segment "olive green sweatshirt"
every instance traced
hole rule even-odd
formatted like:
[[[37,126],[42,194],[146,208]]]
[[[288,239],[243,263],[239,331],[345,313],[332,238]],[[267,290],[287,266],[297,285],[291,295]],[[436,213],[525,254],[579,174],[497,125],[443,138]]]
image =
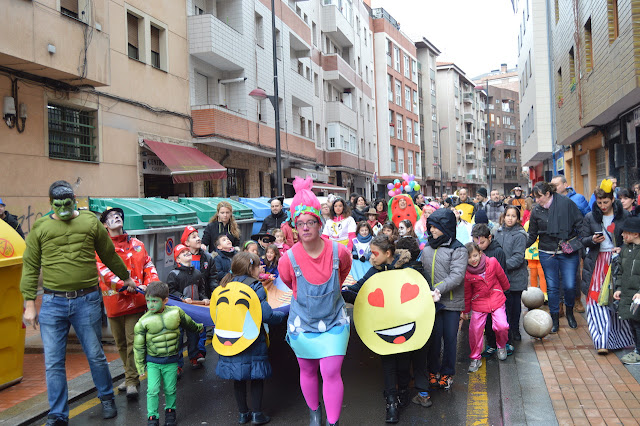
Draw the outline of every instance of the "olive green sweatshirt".
[[[95,255],[97,253],[104,264],[123,280],[128,278],[129,274],[123,261],[117,254],[107,231],[92,212],[80,211],[78,216],[68,221],[55,220],[49,214],[37,220],[26,238],[26,249],[23,255],[23,268],[20,289],[25,300],[35,300],[37,291],[39,273],[42,268],[44,288],[60,291],[72,291],[87,288],[98,284],[98,274]]]

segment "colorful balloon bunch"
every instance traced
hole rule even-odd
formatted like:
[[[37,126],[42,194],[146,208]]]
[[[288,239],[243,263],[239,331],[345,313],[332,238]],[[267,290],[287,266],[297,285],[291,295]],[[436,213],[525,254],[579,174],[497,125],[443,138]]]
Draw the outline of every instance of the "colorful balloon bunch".
[[[402,177],[402,181],[399,179],[395,179],[393,183],[389,183],[387,186],[388,190],[388,195],[391,197],[402,194],[403,190],[407,193],[414,193],[420,190],[420,186],[415,180],[415,176],[412,174],[403,173]]]

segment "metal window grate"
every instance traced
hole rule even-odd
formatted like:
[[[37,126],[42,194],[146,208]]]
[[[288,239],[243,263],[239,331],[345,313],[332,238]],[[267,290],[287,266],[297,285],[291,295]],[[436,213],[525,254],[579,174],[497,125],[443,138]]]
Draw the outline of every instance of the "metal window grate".
[[[94,123],[95,112],[91,111],[85,111],[56,105],[48,104],[48,127],[49,149],[49,157],[53,158],[93,162],[97,162],[97,153],[94,132],[95,128]]]

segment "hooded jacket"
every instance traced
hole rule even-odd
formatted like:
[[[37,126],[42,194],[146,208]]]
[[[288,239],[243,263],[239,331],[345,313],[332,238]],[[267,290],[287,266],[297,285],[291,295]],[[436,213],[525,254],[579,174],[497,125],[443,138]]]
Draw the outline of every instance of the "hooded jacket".
[[[576,204],[578,208],[585,217],[588,213],[592,211],[591,206],[590,208],[589,203],[583,195],[576,193],[572,187],[567,187],[567,197]]]
[[[202,240],[202,244],[206,245],[207,249],[210,253],[216,250],[216,240],[220,234],[226,234],[232,243],[233,247],[238,247],[240,245],[240,241],[238,237],[233,236],[230,231],[230,225],[228,222],[226,225],[222,223],[217,221],[213,221],[208,223],[204,230]]]
[[[500,244],[505,256],[505,264],[506,268],[504,269],[509,281],[511,291],[522,291],[526,290],[529,282],[528,275],[527,263],[524,258],[528,236],[521,225],[517,224],[512,227],[508,227],[504,225],[499,227],[494,238],[496,242]]]
[[[506,300],[505,292],[511,288],[507,277],[495,258],[486,257],[486,265],[484,274],[473,274],[467,270],[465,275],[464,288],[465,307],[463,312],[468,313],[471,309],[475,312],[491,313],[505,304]]]
[[[22,230],[19,222],[17,216],[14,215],[5,210],[5,215],[3,219],[6,223],[14,229],[15,229],[18,234],[25,240],[25,236]]]
[[[623,244],[619,257],[620,256],[619,266],[613,270],[612,274],[615,274],[614,285],[616,291],[621,291],[618,314],[622,320],[631,320],[640,321],[640,309],[637,310],[635,315],[632,315],[630,308],[634,294],[640,293],[640,245],[634,244]]]
[[[539,204],[535,204],[532,209],[530,218],[529,225],[527,246],[531,246],[539,237],[539,251],[555,252],[559,250],[559,243],[563,240],[568,240],[580,235],[579,231],[583,218],[582,214],[576,205],[567,197],[560,194],[554,193],[552,203],[549,209],[545,208]]]
[[[146,311],[146,301],[144,295],[140,293],[130,293],[126,291],[119,292],[123,286],[123,281],[116,276],[100,259],[96,253],[96,261],[99,274],[99,283],[107,315],[111,318]],[[111,238],[116,252],[124,262],[131,277],[137,285],[147,285],[152,282],[159,280],[156,269],[142,242],[139,240],[125,233]]]
[[[442,296],[440,301],[444,306],[444,310],[459,311],[464,310],[464,280],[468,258],[468,251],[456,238],[456,218],[452,211],[447,209],[440,209],[433,212],[427,220],[427,228],[433,226],[442,231],[447,238],[446,242],[433,249],[428,243],[423,250],[421,259],[424,270],[424,275],[432,289],[438,288]]]
[[[394,254],[394,258],[391,264],[384,264],[377,266],[372,266],[362,278],[342,292],[344,300],[349,303],[354,303],[357,295],[361,288],[368,279],[379,272],[390,270],[402,269],[408,267],[411,260],[411,253],[405,249],[397,249]]]
[[[503,202],[490,200],[486,205],[485,209],[488,219],[493,222],[498,223],[502,214],[505,210],[505,206]]]
[[[280,229],[281,225],[287,220],[287,214],[283,208],[277,215],[270,214],[269,216],[265,217],[261,228],[260,233],[268,232],[273,229]]]
[[[483,251],[486,256],[497,259],[500,266],[502,267],[503,271],[507,271],[507,259],[506,255],[499,242],[497,242],[492,236],[492,240],[488,247]]]
[[[592,238],[595,232],[603,232],[603,211],[594,203],[593,210],[584,217],[580,231],[581,241],[584,247],[588,248],[588,252],[584,260],[583,267],[581,286],[583,293],[587,294],[598,255],[600,251],[600,244],[593,242]],[[629,216],[629,212],[625,210],[619,200],[613,200],[613,210],[614,216],[612,224],[614,228],[612,233],[609,229],[605,234],[605,238],[612,238],[615,247],[621,247],[623,243],[622,234],[622,226],[625,220]]]
[[[228,273],[232,272],[231,271],[231,265],[234,254],[235,256],[235,251],[228,252],[215,249],[218,254],[214,259],[214,263],[216,272],[216,277],[219,283]]]
[[[181,299],[191,298],[193,300],[202,300],[208,298],[206,289],[204,279],[200,271],[193,266],[185,266],[178,264],[174,270],[170,271],[167,280],[170,294]]]

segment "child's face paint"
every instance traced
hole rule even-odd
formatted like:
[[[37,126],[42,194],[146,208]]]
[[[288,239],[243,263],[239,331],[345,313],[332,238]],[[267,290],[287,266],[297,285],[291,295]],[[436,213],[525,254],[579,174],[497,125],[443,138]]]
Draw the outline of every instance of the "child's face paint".
[[[148,311],[155,313],[161,312],[167,299],[161,299],[160,297],[156,297],[150,296],[152,297],[146,297],[146,302]]]

